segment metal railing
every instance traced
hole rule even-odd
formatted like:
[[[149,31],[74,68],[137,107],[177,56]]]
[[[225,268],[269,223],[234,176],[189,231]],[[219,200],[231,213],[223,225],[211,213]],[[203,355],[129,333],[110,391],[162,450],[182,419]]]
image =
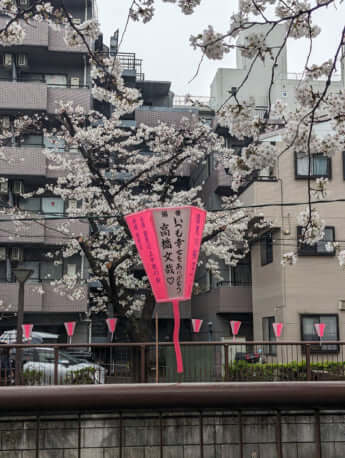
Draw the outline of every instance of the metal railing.
[[[286,342],[265,341],[255,342],[242,341],[200,342],[181,342],[184,365],[184,374],[177,374],[174,348],[172,342],[159,342],[158,351],[155,343],[74,344],[0,345],[0,386],[15,384],[15,380],[23,385],[76,385],[80,384],[178,382],[219,382],[295,381],[345,380],[345,342],[336,341]],[[14,373],[15,352],[17,347],[22,348],[22,368],[19,376]]]

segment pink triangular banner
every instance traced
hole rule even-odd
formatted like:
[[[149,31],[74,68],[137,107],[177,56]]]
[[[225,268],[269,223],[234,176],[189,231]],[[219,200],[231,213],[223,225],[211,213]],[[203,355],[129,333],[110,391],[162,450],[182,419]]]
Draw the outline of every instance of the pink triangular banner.
[[[192,319],[192,325],[194,334],[195,333],[199,333],[202,325],[203,324],[203,320],[199,319]]]
[[[276,323],[272,323],[273,330],[276,338],[279,338],[281,335],[283,328],[283,323],[279,322],[274,322]]]
[[[114,334],[115,332],[116,327],[117,323],[117,318],[107,318],[106,321],[108,329],[111,334]]]
[[[321,338],[324,336],[324,333],[326,325],[325,323],[315,323],[314,326],[316,330],[318,337]]]
[[[71,322],[66,322],[64,323],[67,334],[69,337],[73,337],[75,331],[76,323],[75,321]]]
[[[237,336],[241,325],[241,321],[237,321],[231,320],[230,323],[233,336]]]
[[[32,330],[34,325],[32,324],[23,324],[22,327],[24,338],[27,340],[31,340],[32,334]]]

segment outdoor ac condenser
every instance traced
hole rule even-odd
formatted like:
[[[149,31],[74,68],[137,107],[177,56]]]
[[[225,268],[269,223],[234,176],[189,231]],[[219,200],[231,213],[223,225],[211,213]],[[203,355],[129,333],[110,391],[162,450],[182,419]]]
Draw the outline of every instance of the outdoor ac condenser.
[[[11,250],[11,260],[14,261],[22,261],[23,259],[23,249],[20,247],[13,247]]]
[[[0,247],[0,261],[5,261],[6,259],[6,247]]]

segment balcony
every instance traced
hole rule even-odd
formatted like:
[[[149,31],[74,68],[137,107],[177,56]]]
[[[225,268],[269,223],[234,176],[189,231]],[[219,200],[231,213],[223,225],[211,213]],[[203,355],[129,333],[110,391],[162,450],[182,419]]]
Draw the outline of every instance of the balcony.
[[[1,175],[18,176],[45,176],[47,171],[46,168],[46,159],[39,148],[25,147],[5,147],[3,150],[7,160],[1,163]]]
[[[89,235],[89,226],[87,222],[81,222],[77,220],[71,220],[68,226],[69,232],[68,234],[64,234],[61,227],[66,221],[62,219],[60,220],[55,219],[42,221],[41,223],[33,221],[18,222],[6,221],[2,222],[0,218],[0,227],[1,243],[13,243],[17,244],[26,243],[36,243],[52,245],[59,245],[63,244],[73,236],[85,235]],[[8,219],[5,215],[4,219]]]
[[[61,229],[61,225],[67,223],[67,221],[62,219],[61,220],[53,219],[51,220],[46,220],[45,225],[45,235],[44,242],[47,244],[59,245],[63,244],[72,237],[77,237],[80,235],[88,236],[89,232],[89,226],[88,222],[82,221],[75,219],[68,222],[67,228],[70,232],[65,235]]]
[[[39,23],[34,22],[30,24],[28,24],[21,20],[20,25],[25,29],[25,37],[23,42],[23,46],[42,47],[46,48],[50,51],[59,52],[87,53],[87,49],[84,45],[79,47],[73,48],[67,46],[64,39],[64,30],[56,30],[45,22]],[[8,18],[0,17],[0,29],[2,29],[8,21]]]
[[[86,312],[88,300],[87,297],[87,286],[82,286],[83,294],[83,298],[79,300],[72,300],[68,298],[68,291],[66,291],[67,294],[63,296],[54,291],[54,287],[47,283],[27,283],[25,286],[25,293],[24,304],[26,312]],[[0,283],[0,295],[5,307],[11,304],[10,312],[14,312],[17,311],[18,303],[18,283]],[[37,291],[41,286],[45,294],[41,294]]]
[[[47,102],[48,96],[46,84],[37,82],[25,82],[3,81],[0,81],[0,106],[2,110],[20,110],[41,111],[45,111],[47,108]]]
[[[143,106],[139,108],[135,111],[135,119],[137,126],[144,124],[151,127],[157,126],[159,122],[170,124],[178,125],[184,117],[191,120],[193,115],[198,115],[198,111],[194,108],[180,108],[158,107]]]
[[[20,21],[20,25],[24,28],[25,32],[25,37],[23,45],[28,46],[33,46],[48,47],[48,27],[47,23],[41,22],[43,23],[33,23],[32,25],[26,24],[24,21]],[[5,17],[0,17],[0,27],[1,29],[5,26],[9,19]]]
[[[83,107],[85,111],[89,111],[91,107],[91,94],[89,88],[49,87],[46,83],[38,81],[33,82],[13,81],[8,81],[0,80],[0,104],[1,110],[14,110],[47,111],[54,114],[58,106],[57,102],[61,101],[65,103],[72,101],[74,105]]]
[[[206,309],[211,307],[218,313],[252,313],[252,307],[251,286],[227,286],[225,282],[223,285],[213,289],[206,293],[192,297],[193,305],[192,307],[194,311]]]
[[[66,290],[66,295],[61,295],[55,291],[56,287],[53,286],[48,283],[43,283],[42,285],[45,292],[43,296],[42,305],[42,312],[87,312],[88,306],[88,286],[79,286],[76,288],[81,288],[83,294],[81,299],[75,300],[70,299],[68,290]]]
[[[47,104],[47,111],[54,114],[58,106],[57,102],[61,101],[65,103],[73,101],[74,107],[81,106],[87,113],[91,108],[91,94],[89,88],[78,88],[52,87],[48,87]]]

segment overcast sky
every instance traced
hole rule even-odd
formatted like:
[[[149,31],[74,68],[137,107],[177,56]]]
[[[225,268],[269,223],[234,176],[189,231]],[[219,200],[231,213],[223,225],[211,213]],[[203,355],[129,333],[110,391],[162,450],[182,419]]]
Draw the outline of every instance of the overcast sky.
[[[218,67],[235,67],[235,60],[233,55],[227,55],[223,61],[209,61],[205,59],[197,77],[191,84],[187,83],[195,74],[200,58],[200,51],[194,51],[189,44],[190,35],[195,35],[203,30],[211,23],[217,31],[223,31],[227,29],[230,17],[237,3],[233,0],[204,0],[192,16],[184,16],[176,5],[157,0],[157,9],[154,19],[149,23],[144,25],[130,21],[121,49],[122,52],[135,52],[138,58],[143,58],[143,70],[146,79],[172,81],[172,89],[176,94],[209,95],[209,87]],[[329,10],[318,13],[317,22],[322,28],[323,32],[314,43],[313,62],[319,63],[331,58],[330,52],[335,49],[340,38],[341,29],[344,25],[345,11],[345,3],[337,10],[332,6]],[[108,46],[110,37],[118,27],[122,33],[126,22],[130,0],[98,0],[99,17],[104,35],[104,41]],[[305,42],[290,40],[288,47],[288,72],[301,72],[303,67],[303,60],[307,47]]]

